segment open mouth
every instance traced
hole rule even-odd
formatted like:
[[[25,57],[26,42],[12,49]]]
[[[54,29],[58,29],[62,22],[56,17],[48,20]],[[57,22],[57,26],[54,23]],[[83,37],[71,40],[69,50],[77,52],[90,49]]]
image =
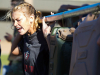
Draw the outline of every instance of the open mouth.
[[[20,32],[21,32],[23,28],[21,27],[16,27],[19,33]]]

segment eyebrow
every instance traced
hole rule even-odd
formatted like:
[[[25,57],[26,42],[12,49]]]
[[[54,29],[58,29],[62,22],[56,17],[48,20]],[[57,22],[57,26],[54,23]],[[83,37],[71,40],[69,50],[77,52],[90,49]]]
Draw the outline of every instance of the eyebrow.
[[[17,18],[13,19],[12,17],[12,20],[22,19],[21,18]]]

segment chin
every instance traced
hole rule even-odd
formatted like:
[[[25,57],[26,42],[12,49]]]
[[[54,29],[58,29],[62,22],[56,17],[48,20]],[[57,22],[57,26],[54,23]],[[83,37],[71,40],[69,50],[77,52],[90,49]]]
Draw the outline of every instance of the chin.
[[[24,35],[26,33],[19,33],[20,35]]]

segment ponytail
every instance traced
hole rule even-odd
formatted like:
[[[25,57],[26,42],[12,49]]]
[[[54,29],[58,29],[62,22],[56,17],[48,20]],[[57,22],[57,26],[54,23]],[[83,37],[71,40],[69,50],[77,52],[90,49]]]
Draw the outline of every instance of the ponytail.
[[[36,29],[40,28],[40,26],[38,25],[40,17],[42,16],[42,13],[40,11],[36,11],[35,19],[35,23]]]

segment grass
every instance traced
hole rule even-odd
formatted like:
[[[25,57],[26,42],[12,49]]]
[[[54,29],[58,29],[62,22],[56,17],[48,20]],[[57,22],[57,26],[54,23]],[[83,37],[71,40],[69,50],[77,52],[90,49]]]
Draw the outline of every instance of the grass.
[[[8,57],[8,53],[7,55],[1,54],[1,74],[0,75],[2,75],[2,71],[3,65],[8,65],[9,64]]]

